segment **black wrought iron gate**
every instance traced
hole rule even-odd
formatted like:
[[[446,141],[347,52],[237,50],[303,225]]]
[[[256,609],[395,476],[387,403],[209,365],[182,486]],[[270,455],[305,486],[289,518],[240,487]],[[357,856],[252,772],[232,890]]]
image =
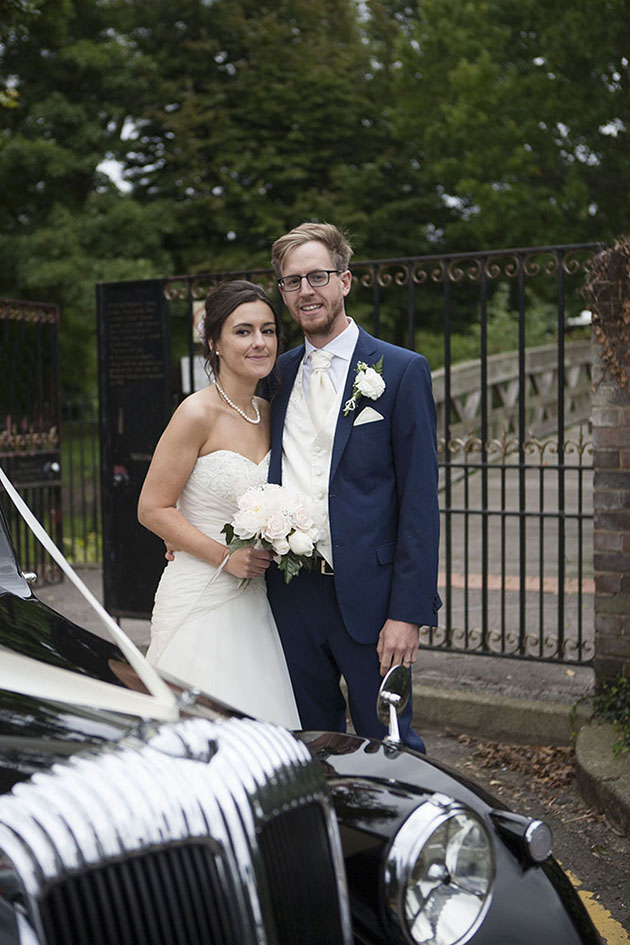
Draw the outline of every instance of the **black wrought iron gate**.
[[[589,439],[591,354],[588,333],[573,326],[583,306],[581,291],[588,262],[598,247],[591,244],[525,248],[489,252],[371,260],[352,263],[353,287],[348,302],[349,314],[374,334],[428,355],[432,368],[438,415],[442,525],[440,589],[444,602],[437,628],[422,628],[423,647],[540,660],[587,663],[593,655],[592,500],[591,446]],[[225,278],[245,277],[261,283],[281,307],[271,270],[250,270],[101,286],[99,292],[102,399],[104,521],[106,602],[114,614],[148,615],[162,560],[162,544],[147,537],[135,521],[135,505],[152,448],[178,399],[205,381],[195,365],[199,352],[194,326],[196,310],[212,285]],[[146,326],[144,343],[126,322],[125,314]],[[111,375],[111,367],[122,354],[125,376]],[[298,341],[294,327],[285,320],[289,345]],[[140,359],[135,362],[133,345],[139,345]],[[121,397],[125,400],[124,422],[120,413]]]
[[[59,308],[46,303],[0,299],[0,463],[21,494],[58,546],[62,547],[60,423],[59,406]],[[27,571],[35,573],[39,584],[57,582],[61,576],[60,570],[34,538],[10,502],[2,501],[3,508],[8,518],[21,565]]]

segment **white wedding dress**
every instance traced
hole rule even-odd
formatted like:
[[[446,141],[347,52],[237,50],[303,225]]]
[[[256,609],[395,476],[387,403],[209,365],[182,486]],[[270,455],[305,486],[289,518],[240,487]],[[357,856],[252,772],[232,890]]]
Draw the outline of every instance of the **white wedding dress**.
[[[158,670],[252,715],[293,728],[300,728],[300,721],[281,643],[267,598],[264,578],[251,580],[245,588],[239,588],[239,578],[179,550],[165,568],[157,589],[151,627],[151,642],[146,656]],[[193,525],[222,544],[226,541],[220,530],[233,519],[239,497],[249,488],[264,483],[267,478],[269,455],[259,465],[234,451],[218,450],[198,458],[178,501],[178,508]]]

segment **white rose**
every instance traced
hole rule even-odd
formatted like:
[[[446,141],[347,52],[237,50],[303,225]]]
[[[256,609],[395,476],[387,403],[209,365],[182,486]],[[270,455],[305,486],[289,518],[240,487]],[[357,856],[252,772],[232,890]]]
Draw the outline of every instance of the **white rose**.
[[[361,395],[370,399],[375,400],[381,396],[385,389],[385,383],[381,375],[372,368],[368,368],[358,373],[356,380],[356,386]]]
[[[238,507],[242,510],[251,510],[260,505],[260,495],[257,489],[251,488],[238,499]]]
[[[290,546],[289,541],[285,538],[279,538],[272,542],[273,551],[275,552],[274,560],[279,564],[280,557],[287,554],[290,550]]]
[[[254,510],[248,509],[240,509],[235,515],[233,521],[233,526],[235,534],[242,539],[248,539],[254,537],[258,532],[261,525],[260,515]]]
[[[308,534],[299,530],[296,530],[288,536],[288,541],[291,551],[298,555],[303,555],[308,556],[312,555],[314,547],[313,541]]]
[[[286,538],[290,525],[285,515],[281,512],[273,512],[267,519],[261,533],[262,537],[272,543],[279,539]]]
[[[266,484],[259,488],[260,500],[262,505],[270,512],[278,510],[282,504],[282,490],[280,486],[276,484]]]
[[[303,505],[298,506],[293,513],[293,522],[296,528],[302,531],[308,531],[313,525],[312,515],[309,509]]]

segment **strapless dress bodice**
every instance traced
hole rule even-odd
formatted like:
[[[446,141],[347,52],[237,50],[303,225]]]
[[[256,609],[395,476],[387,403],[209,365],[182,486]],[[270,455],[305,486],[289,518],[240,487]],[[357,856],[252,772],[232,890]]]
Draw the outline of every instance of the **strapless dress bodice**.
[[[206,534],[220,541],[226,540],[219,534],[224,525],[232,520],[237,508],[238,499],[250,488],[261,485],[267,481],[269,462],[269,453],[258,464],[237,452],[226,450],[218,450],[198,457],[190,476],[179,497],[177,506],[189,521]]]

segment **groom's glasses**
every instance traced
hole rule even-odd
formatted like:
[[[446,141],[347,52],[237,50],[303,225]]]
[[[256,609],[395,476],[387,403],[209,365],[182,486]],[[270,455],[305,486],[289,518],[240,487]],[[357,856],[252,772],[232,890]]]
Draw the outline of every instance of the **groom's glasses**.
[[[300,287],[303,279],[306,279],[310,286],[314,288],[318,288],[326,286],[329,282],[331,273],[340,273],[345,270],[332,269],[334,270],[315,270],[310,272],[303,276],[295,274],[285,276],[277,280],[277,283],[281,289],[287,292],[297,291]]]

